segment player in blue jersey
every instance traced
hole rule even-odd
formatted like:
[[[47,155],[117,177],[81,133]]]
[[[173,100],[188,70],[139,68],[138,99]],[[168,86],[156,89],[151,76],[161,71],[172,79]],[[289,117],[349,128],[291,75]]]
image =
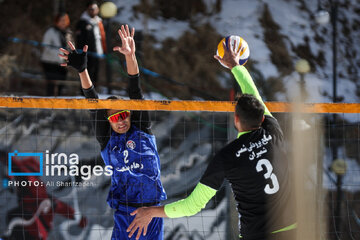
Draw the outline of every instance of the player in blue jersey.
[[[130,213],[139,207],[146,206],[159,205],[161,201],[166,199],[166,194],[160,180],[160,161],[157,149],[155,137],[151,131],[151,123],[148,111],[129,111],[119,106],[119,109],[97,110],[91,112],[95,127],[96,137],[101,147],[101,155],[106,165],[113,167],[113,174],[111,178],[111,185],[107,200],[110,207],[116,210],[114,214],[114,221],[115,223],[111,239],[129,239],[126,230],[134,218]],[[135,54],[134,27],[130,33],[128,26],[121,26],[119,33],[122,43],[122,47],[114,47],[113,50],[121,53],[125,56],[129,82],[128,92],[130,99],[143,99],[142,92],[140,86],[139,70]],[[73,44],[69,41],[70,51],[59,49],[64,54],[59,54],[68,62],[61,65],[63,66],[72,66],[79,72],[82,88],[86,98],[99,98],[86,69],[87,55],[87,46],[84,46],[83,53],[78,53]],[[154,218],[147,229],[147,236],[140,239],[145,239],[158,240],[163,239],[163,218]],[[116,99],[119,97],[114,96],[110,99]]]

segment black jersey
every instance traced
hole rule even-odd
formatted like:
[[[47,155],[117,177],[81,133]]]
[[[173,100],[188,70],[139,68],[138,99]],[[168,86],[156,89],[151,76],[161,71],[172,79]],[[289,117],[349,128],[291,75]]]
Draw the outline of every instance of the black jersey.
[[[278,230],[294,223],[294,219],[289,211],[290,195],[290,188],[288,161],[283,149],[283,134],[276,119],[270,116],[266,116],[261,128],[242,135],[219,151],[210,163],[200,182],[214,189],[218,190],[226,178],[230,183],[237,203],[237,208],[240,214],[240,233],[244,239],[267,239],[267,235],[272,232]]]

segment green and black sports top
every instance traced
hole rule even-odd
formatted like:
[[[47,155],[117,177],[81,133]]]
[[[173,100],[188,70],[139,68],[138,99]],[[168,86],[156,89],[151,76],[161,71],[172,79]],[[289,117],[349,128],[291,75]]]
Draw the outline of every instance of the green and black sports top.
[[[199,183],[191,194],[185,199],[166,205],[164,209],[167,216],[171,218],[193,215],[200,211],[222,186],[224,180],[226,179],[230,182],[237,205],[237,208],[240,215],[240,232],[243,239],[266,239],[269,234],[288,226],[295,222],[291,206],[292,200],[288,161],[284,150],[283,137],[282,131],[277,121],[265,106],[265,118],[260,128],[252,131],[243,132],[239,133],[238,138],[233,141],[220,150],[210,162]],[[250,75],[244,66],[237,66],[231,70],[240,86],[243,93],[252,94],[256,97],[263,103],[258,91]]]

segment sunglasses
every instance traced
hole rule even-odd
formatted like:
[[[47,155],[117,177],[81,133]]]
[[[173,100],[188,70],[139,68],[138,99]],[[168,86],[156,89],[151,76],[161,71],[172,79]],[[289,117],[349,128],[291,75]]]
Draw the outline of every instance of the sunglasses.
[[[118,122],[119,119],[124,120],[130,116],[130,111],[126,110],[125,110],[118,112],[111,115],[106,118],[111,122],[114,123]]]

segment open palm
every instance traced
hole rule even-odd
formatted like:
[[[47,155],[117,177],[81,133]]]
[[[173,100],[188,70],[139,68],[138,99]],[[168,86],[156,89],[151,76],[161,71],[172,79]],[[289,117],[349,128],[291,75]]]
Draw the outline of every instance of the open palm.
[[[120,37],[122,42],[122,46],[117,46],[112,49],[115,51],[117,51],[125,55],[131,55],[135,53],[135,42],[133,38],[134,36],[135,30],[133,27],[131,32],[132,33],[130,33],[128,25],[125,26],[125,28],[123,24],[120,29],[119,28],[118,33]]]

